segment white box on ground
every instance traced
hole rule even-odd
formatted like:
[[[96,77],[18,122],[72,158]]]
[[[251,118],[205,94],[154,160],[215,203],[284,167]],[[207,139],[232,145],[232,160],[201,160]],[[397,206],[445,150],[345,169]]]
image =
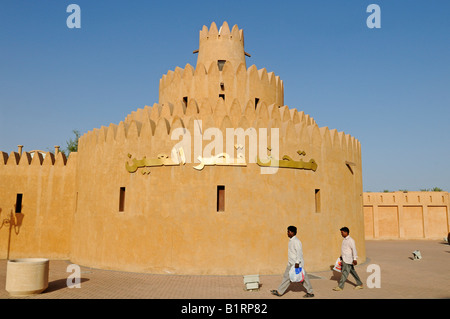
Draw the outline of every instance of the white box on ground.
[[[244,284],[246,285],[246,289],[248,290],[257,289],[259,288],[259,275],[245,275],[244,278]]]

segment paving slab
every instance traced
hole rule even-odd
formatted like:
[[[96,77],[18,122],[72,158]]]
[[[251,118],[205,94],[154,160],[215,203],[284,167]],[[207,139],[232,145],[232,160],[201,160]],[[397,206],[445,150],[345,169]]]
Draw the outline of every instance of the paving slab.
[[[66,271],[71,262],[67,260],[50,260],[49,288],[41,294],[23,297],[11,297],[5,289],[7,260],[0,260],[0,299],[176,299],[180,301],[202,299],[278,300],[301,299],[306,292],[302,285],[293,283],[282,297],[271,296],[270,290],[278,288],[284,269],[280,269],[280,275],[260,275],[260,289],[252,291],[245,291],[242,276],[206,276],[184,275],[164,275],[104,270],[81,266],[81,277],[80,288],[69,288],[66,281],[71,273]],[[366,245],[367,261],[355,267],[365,287],[361,290],[354,290],[354,280],[350,275],[343,291],[336,292],[331,289],[336,287],[340,275],[331,270],[309,273],[315,296],[311,299],[450,299],[450,245],[440,240],[367,240]],[[380,274],[379,287],[369,288],[377,283],[374,279],[374,269],[378,269]],[[422,256],[421,260],[412,260],[414,250],[419,250]]]

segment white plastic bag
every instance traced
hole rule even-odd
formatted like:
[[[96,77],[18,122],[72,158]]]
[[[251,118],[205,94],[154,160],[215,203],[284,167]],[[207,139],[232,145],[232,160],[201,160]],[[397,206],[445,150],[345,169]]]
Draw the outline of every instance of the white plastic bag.
[[[293,282],[303,282],[305,277],[305,273],[303,268],[301,267],[297,268],[297,272],[295,266],[296,265],[293,265],[289,272],[290,281]]]
[[[341,272],[342,270],[342,262],[339,256],[338,259],[336,261],[335,265],[333,269],[334,270],[338,272]]]

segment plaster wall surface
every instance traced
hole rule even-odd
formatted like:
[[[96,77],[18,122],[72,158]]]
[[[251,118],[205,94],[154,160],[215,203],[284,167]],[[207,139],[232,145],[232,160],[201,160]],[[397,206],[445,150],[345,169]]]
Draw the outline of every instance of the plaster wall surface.
[[[316,171],[280,168],[276,174],[261,174],[261,168],[246,156],[247,167],[207,166],[200,171],[192,168],[199,164],[192,161],[183,165],[140,169],[133,174],[125,170],[125,163],[130,160],[128,153],[134,158],[155,158],[162,153],[168,154],[177,142],[169,139],[170,128],[166,130],[165,120],[158,119],[154,135],[148,134],[149,121],[138,125],[134,119],[127,128],[124,123],[88,133],[80,141],[78,169],[79,202],[73,227],[72,258],[77,263],[105,268],[162,273],[237,274],[248,272],[275,273],[285,264],[287,256],[287,244],[286,227],[292,224],[297,225],[304,248],[305,261],[310,269],[327,269],[340,254],[340,237],[339,228],[345,225],[353,229],[352,236],[357,240],[360,259],[365,259],[362,206],[360,151],[358,142],[349,136],[325,129],[321,130],[314,124],[308,132],[306,123],[297,125],[299,135],[292,122],[292,131],[281,136],[280,154],[287,154],[294,157],[299,148],[305,151],[307,159],[314,158],[320,166]],[[225,186],[225,211],[217,212],[217,188],[220,184]],[[120,187],[126,190],[124,211],[119,213]],[[316,211],[316,188],[321,192],[320,212]],[[346,160],[356,163],[353,172],[345,165]],[[185,130],[194,131],[193,127],[188,123]],[[145,110],[153,112],[155,106]]]
[[[76,164],[76,153],[71,154],[68,162],[61,152],[55,156],[49,152],[45,153],[45,158],[39,153],[34,153],[32,158],[30,153],[24,152],[20,154],[13,151],[9,156],[1,151],[0,174],[1,178],[0,189],[0,219],[1,224],[0,231],[0,252],[4,258],[16,258],[39,257],[58,259],[69,257],[70,247],[71,226],[75,204],[76,191],[75,186]],[[17,199],[17,194],[22,194],[22,202],[16,213]]]
[[[450,230],[449,217],[449,192],[400,192],[380,193],[364,193],[364,207],[365,235],[366,239],[441,239],[447,236]]]
[[[13,207],[16,193],[23,192],[23,208],[20,232],[12,236],[8,247],[2,246],[1,251],[19,257],[67,258],[81,265],[109,269],[155,273],[240,275],[250,273],[275,274],[287,263],[287,243],[286,229],[290,224],[298,227],[298,237],[302,240],[306,271],[328,270],[339,255],[342,240],[339,229],[347,225],[356,242],[360,263],[366,259],[362,184],[361,145],[354,137],[327,127],[319,127],[313,118],[301,111],[283,104],[283,82],[275,75],[255,66],[246,67],[242,31],[235,26],[230,31],[225,22],[219,30],[214,23],[200,32],[200,42],[196,69],[189,65],[170,71],[161,78],[159,103],[134,110],[119,123],[92,129],[79,139],[78,152],[71,154],[67,162],[56,159],[54,163],[48,153],[43,161],[37,157],[30,160],[28,153],[1,154],[0,162],[1,190],[0,207],[5,217]],[[246,165],[207,165],[201,170],[196,168],[200,163],[198,156],[217,156],[224,151],[235,161],[239,148]],[[130,172],[125,164],[156,162],[182,148],[187,161],[174,165],[143,165]],[[263,174],[252,150],[256,140],[259,158],[273,156],[281,165],[274,174]],[[250,135],[241,140],[227,134],[227,129],[243,129]],[[219,196],[223,199],[224,209],[217,211]],[[0,236],[10,236],[5,227],[0,232]],[[394,213],[386,213],[387,224]],[[287,167],[285,163],[295,163],[295,167]],[[219,185],[225,192],[218,195]]]

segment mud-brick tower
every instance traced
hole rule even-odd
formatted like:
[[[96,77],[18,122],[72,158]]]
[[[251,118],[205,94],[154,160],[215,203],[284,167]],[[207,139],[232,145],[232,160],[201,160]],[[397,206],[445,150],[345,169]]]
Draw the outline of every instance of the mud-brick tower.
[[[247,69],[243,31],[234,26],[231,30],[225,21],[219,30],[214,22],[201,30],[196,68],[188,64],[183,68],[177,67],[161,77],[158,103],[133,111],[120,123],[93,129],[80,138],[78,152],[70,164],[75,166],[73,183],[71,228],[66,232],[70,238],[69,257],[73,263],[100,268],[168,274],[217,274],[221,275],[280,274],[287,260],[287,226],[296,225],[303,244],[306,270],[311,271],[327,270],[340,254],[340,227],[347,225],[356,241],[361,263],[365,258],[360,142],[348,134],[319,126],[309,115],[284,105],[282,80],[272,72],[251,66]],[[208,128],[217,128],[222,134],[223,146],[234,142],[234,136],[227,136],[226,128],[242,129],[249,134],[241,145],[236,144],[242,155],[230,154],[231,162],[221,162],[226,151],[215,144],[219,136],[207,136]],[[258,150],[262,157],[272,156],[278,168],[274,174],[262,174],[265,161],[256,161],[250,151],[252,138],[249,132],[255,132],[258,141],[270,134],[271,148]],[[179,147],[181,140],[190,142],[183,145],[174,158],[170,157],[175,146]],[[278,155],[272,151],[276,143],[278,147]],[[278,135],[271,132],[277,128]]]
[[[306,267],[311,271],[327,269],[340,254],[340,227],[348,226],[358,245],[360,259],[365,260],[360,145],[352,136],[324,127],[320,128],[312,118],[302,112],[283,104],[283,83],[279,77],[253,65],[247,68],[243,31],[234,26],[231,30],[225,21],[219,31],[215,23],[201,29],[196,68],[190,65],[170,71],[160,79],[159,103],[132,112],[122,122],[88,132],[79,141],[77,176],[77,209],[74,216],[71,256],[73,262],[94,267],[158,273],[197,274],[274,274],[282,272],[287,256],[286,226],[297,225],[304,248]],[[274,174],[261,174],[261,168],[249,154],[249,137],[245,143],[245,166],[207,165],[199,171],[197,158],[213,143],[203,135],[210,128],[219,128],[225,140],[227,128],[255,129],[260,140],[259,128],[277,128],[279,132],[279,161],[285,155],[297,163],[314,161],[317,165],[315,170],[302,166],[282,167]],[[156,165],[163,154],[170,156],[172,149],[182,139],[177,136],[180,130],[191,136],[191,143],[184,147],[186,161],[178,165]],[[196,131],[201,132],[200,145],[194,136]],[[125,169],[127,163],[137,165],[131,170]],[[216,155],[226,150],[216,150]]]
[[[198,55],[197,64],[195,70],[188,64],[184,70],[177,67],[174,72],[169,71],[160,81],[159,104],[169,103],[175,104],[181,101],[187,106],[189,101],[194,100],[199,104],[208,101],[214,109],[220,97],[230,109],[232,103],[239,103],[242,112],[246,106],[256,109],[258,103],[263,102],[267,105],[274,105],[279,107],[284,105],[283,82],[273,72],[267,73],[266,69],[257,70],[254,65],[247,69],[245,57],[250,55],[244,51],[244,37],[243,30],[239,30],[237,24],[230,30],[228,25],[225,21],[219,31],[213,22],[209,30],[205,25],[200,32],[199,49],[195,51]]]

